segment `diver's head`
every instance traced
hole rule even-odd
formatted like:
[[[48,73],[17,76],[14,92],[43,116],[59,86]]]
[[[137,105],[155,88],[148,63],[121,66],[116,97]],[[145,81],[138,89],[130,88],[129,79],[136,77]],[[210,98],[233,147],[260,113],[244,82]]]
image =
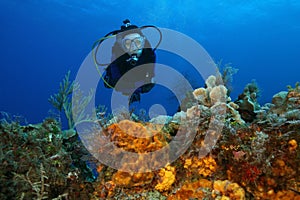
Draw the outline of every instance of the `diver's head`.
[[[123,51],[127,53],[131,56],[134,55],[138,57],[140,56],[142,52],[145,45],[145,41],[146,39],[143,34],[139,27],[135,25],[132,25],[128,19],[123,21],[123,24],[120,31],[117,35],[117,40]]]
[[[124,51],[130,55],[136,55],[139,57],[141,54],[144,47],[145,41],[145,37],[138,33],[129,33],[122,38],[121,42],[121,46]]]

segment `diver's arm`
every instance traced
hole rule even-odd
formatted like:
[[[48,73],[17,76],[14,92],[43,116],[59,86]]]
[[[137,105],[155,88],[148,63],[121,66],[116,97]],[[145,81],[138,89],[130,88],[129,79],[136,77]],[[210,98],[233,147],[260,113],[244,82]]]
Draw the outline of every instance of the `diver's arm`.
[[[108,85],[109,83],[109,87],[115,87],[115,86],[117,82],[121,76],[121,75],[118,64],[116,63],[118,62],[114,62],[110,64],[106,69],[105,81],[106,81]]]

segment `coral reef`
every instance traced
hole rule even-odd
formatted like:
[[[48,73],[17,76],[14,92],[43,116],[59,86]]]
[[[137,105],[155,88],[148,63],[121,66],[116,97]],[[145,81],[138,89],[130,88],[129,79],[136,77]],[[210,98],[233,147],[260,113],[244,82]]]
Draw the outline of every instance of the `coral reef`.
[[[274,95],[272,102],[262,106],[257,104],[258,88],[249,84],[237,102],[231,102],[227,89],[216,77],[212,76],[206,80],[206,87],[197,89],[190,94],[195,100],[173,116],[159,116],[149,121],[129,113],[122,114],[113,118],[106,118],[101,111],[97,121],[101,126],[103,134],[119,149],[114,152],[102,152],[99,143],[99,130],[93,130],[92,139],[99,146],[98,153],[114,156],[126,160],[117,170],[96,161],[83,146],[78,138],[76,131],[61,131],[61,125],[55,120],[50,118],[45,120],[40,124],[32,125],[22,125],[12,120],[1,120],[0,127],[0,158],[1,162],[0,171],[0,199],[167,199],[171,200],[186,199],[300,199],[300,151],[299,147],[300,137],[300,88],[298,84],[294,87]],[[155,170],[148,171],[141,168],[148,162],[160,167],[162,160],[168,160],[171,155],[171,151],[160,157],[151,156],[148,161],[141,155],[170,147],[170,143],[177,137],[178,146],[186,146],[182,139],[191,137],[188,148],[175,160]],[[188,128],[196,122],[195,134],[192,138]],[[219,129],[213,129],[210,124],[220,127],[221,133],[218,137],[214,137]],[[242,110],[247,110],[255,113],[255,117],[243,114]],[[135,157],[126,157],[121,151],[135,153]]]
[[[300,88],[299,84],[296,84],[294,89],[290,86],[288,87],[288,91],[282,91],[274,95],[272,99],[272,103],[268,103],[261,108],[257,123],[275,127],[275,126],[279,127],[285,124],[298,125],[300,124]]]
[[[22,126],[15,122],[9,123],[4,122],[0,123],[0,158],[1,162],[0,169],[0,199],[51,199],[60,198],[62,199],[66,197],[75,199],[80,197],[85,198],[84,196],[88,197],[88,192],[81,188],[79,186],[92,175],[81,157],[88,154],[75,136],[67,139],[63,139],[63,133],[58,123],[54,120],[50,119],[46,119],[43,123],[35,125],[30,125]],[[78,161],[75,154],[77,154],[79,159]]]

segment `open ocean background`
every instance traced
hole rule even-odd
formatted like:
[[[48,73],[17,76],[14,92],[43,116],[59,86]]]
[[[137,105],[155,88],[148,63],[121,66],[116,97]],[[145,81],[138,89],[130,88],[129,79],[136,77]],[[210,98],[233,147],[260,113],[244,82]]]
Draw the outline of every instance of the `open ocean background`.
[[[239,70],[233,77],[231,97],[234,101],[248,83],[255,79],[261,91],[259,101],[261,105],[271,101],[273,95],[283,90],[287,90],[287,85],[294,85],[300,78],[300,0],[250,0],[202,0],[170,1],[162,0],[140,1],[130,1],[70,0],[0,0],[0,42],[1,48],[0,103],[0,110],[16,115],[24,116],[30,124],[40,122],[49,115],[49,110],[54,109],[48,101],[49,96],[59,91],[59,84],[67,72],[71,69],[71,78],[74,79],[81,64],[90,51],[94,42],[109,32],[120,28],[124,19],[129,18],[133,24],[140,26],[149,25],[176,30],[194,39],[201,44],[217,63],[221,59],[223,64],[230,63]],[[162,104],[170,115],[176,111],[178,106],[169,91],[162,88],[156,87],[149,93],[142,96],[141,102],[138,107],[147,109],[155,99],[155,103]],[[183,60],[170,59],[169,55],[157,52],[158,60],[176,68],[186,68]],[[97,89],[102,91],[97,96],[97,104],[108,104],[110,100],[109,92],[104,89],[102,82]]]

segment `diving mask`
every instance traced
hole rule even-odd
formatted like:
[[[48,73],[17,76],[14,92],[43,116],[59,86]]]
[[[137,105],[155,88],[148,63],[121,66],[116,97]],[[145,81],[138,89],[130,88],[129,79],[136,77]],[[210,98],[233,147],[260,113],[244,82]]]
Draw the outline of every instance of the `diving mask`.
[[[132,54],[137,54],[139,55],[144,47],[145,42],[145,38],[137,33],[133,33],[133,34],[126,35],[122,40],[122,46],[123,50],[131,55]]]

